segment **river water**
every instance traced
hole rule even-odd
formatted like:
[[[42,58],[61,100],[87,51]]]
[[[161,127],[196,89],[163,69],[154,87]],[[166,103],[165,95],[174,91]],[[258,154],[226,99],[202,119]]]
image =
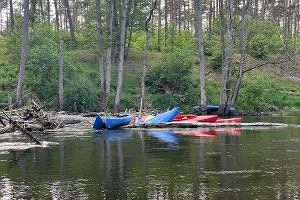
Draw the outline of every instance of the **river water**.
[[[31,144],[25,144],[26,140],[20,134],[0,136],[0,199],[229,199],[300,199],[300,129],[263,129],[251,130],[229,129],[190,129],[168,130],[141,130],[95,131],[88,129],[67,129],[58,133],[53,133],[43,137],[43,147],[37,147]],[[300,124],[300,119],[291,118],[294,123]]]

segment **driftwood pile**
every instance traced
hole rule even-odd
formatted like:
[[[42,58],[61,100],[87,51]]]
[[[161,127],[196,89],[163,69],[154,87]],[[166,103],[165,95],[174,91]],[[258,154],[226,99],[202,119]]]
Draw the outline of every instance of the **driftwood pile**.
[[[65,119],[61,119],[57,116],[53,114],[47,112],[43,110],[43,106],[40,105],[34,101],[31,101],[31,105],[29,106],[14,112],[14,114],[10,114],[10,116],[2,110],[0,113],[0,134],[11,133],[15,131],[19,131],[40,146],[41,142],[32,134],[36,133],[40,133],[44,131],[44,130],[55,129],[63,127],[68,124],[74,124],[82,122],[82,120],[77,118],[76,119],[72,118],[62,117]]]

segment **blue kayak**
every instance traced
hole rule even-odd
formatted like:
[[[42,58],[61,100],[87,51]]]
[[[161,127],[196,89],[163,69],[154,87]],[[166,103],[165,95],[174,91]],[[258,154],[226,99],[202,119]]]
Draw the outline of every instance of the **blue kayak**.
[[[209,114],[213,114],[218,111],[218,110],[220,106],[212,105],[207,105],[207,113]],[[235,114],[237,111],[234,107],[230,107],[229,111],[231,114]],[[200,107],[198,106],[194,106],[193,109],[195,110],[199,110]]]
[[[180,109],[177,107],[167,112],[159,114],[154,117],[150,119],[145,121],[144,123],[147,124],[153,123],[157,123],[172,122],[175,117],[180,113]]]
[[[133,117],[130,115],[126,115],[118,117],[109,117],[104,120],[98,115],[94,123],[93,128],[98,130],[106,128],[107,129],[115,129],[120,127],[123,126],[127,125],[132,121]]]
[[[93,126],[93,129],[99,130],[105,128],[105,125],[100,115],[97,115]]]

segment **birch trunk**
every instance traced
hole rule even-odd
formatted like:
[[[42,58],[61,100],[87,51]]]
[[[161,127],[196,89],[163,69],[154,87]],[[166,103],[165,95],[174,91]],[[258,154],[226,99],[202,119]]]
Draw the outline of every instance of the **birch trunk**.
[[[148,54],[149,36],[149,22],[150,22],[153,15],[153,13],[157,3],[157,0],[155,0],[154,4],[152,9],[150,10],[149,15],[146,21],[144,26],[144,30],[146,35],[146,38],[144,50],[144,63],[142,75],[141,82],[141,99],[140,104],[139,117],[141,117],[144,102],[145,90],[145,81],[146,73],[148,66]]]
[[[110,5],[109,20],[108,25],[109,23],[109,27],[107,35],[107,58],[106,63],[107,61],[106,78],[106,97],[108,97],[110,92],[111,74],[112,56],[112,37],[113,31],[114,13],[114,0],[110,0]],[[106,101],[107,103],[107,100]]]
[[[106,86],[105,73],[106,75],[104,64],[104,55],[103,57],[104,52],[103,48],[103,44],[102,40],[103,40],[102,34],[103,30],[102,23],[102,19],[101,21],[102,16],[101,5],[100,6],[101,0],[97,0],[96,5],[97,3],[97,16],[98,34],[98,51],[100,74],[100,80],[101,84],[100,95],[101,93],[100,101],[101,109],[104,110],[105,110],[106,91]]]
[[[241,54],[239,70],[238,75],[232,96],[229,108],[232,106],[233,108],[236,104],[236,103],[238,96],[243,75],[245,63],[246,63],[246,51],[247,47],[248,31],[248,21],[249,15],[248,17],[249,6],[251,2],[251,0],[248,0],[246,5],[245,6],[242,18],[241,27],[242,31],[241,32],[241,48],[240,52]]]
[[[127,8],[128,0],[122,0],[121,11],[121,17],[120,40],[120,44],[119,63],[118,72],[117,89],[116,93],[114,110],[116,113],[120,111],[120,103],[121,93],[123,81],[124,60],[125,41],[126,24],[126,20]]]
[[[226,41],[225,62],[223,68],[222,66],[221,84],[220,105],[218,112],[219,115],[228,115],[229,111],[229,101],[228,103],[229,98],[229,94],[228,94],[230,90],[228,86],[230,78],[230,73],[232,65],[233,47],[233,20],[234,20],[233,16],[233,12],[234,0],[229,0],[228,5],[228,13],[227,34]]]
[[[63,37],[60,37],[60,45],[59,68],[59,98],[60,110],[61,112],[64,108],[64,41]]]
[[[199,0],[197,6],[198,6],[197,10],[198,26],[198,43],[199,57],[199,61],[200,79],[200,111],[202,114],[206,114],[207,112],[206,90],[205,75],[204,55],[203,38],[203,24],[202,20],[203,10],[203,1],[201,0]]]
[[[27,62],[28,57],[29,39],[29,0],[24,0],[24,14],[23,29],[22,44],[22,48],[20,65],[18,82],[17,86],[16,103],[17,106],[20,106],[23,93],[23,89],[25,74],[25,69]]]

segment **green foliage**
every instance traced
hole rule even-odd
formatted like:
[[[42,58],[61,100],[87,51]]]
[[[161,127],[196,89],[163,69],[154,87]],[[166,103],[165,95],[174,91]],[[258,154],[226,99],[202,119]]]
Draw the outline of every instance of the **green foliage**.
[[[249,42],[249,53],[253,56],[257,58],[266,58],[270,53],[274,47],[274,45],[272,41],[266,36],[261,34],[259,34],[254,36],[253,36]]]
[[[195,38],[193,34],[187,31],[183,31],[183,30],[179,32],[176,31],[174,34],[174,46],[172,46],[171,33],[171,29],[169,29],[168,32],[168,38],[167,45],[165,45],[164,34],[165,36],[165,32],[166,31],[162,30],[161,35],[161,48],[163,52],[174,52],[187,51],[191,52],[192,51],[196,51],[196,42]],[[139,32],[134,32],[132,36],[132,47],[137,50],[142,51],[144,50],[146,36],[144,31],[137,31]],[[157,51],[158,47],[158,40],[157,31],[152,29],[151,34],[149,40],[149,50],[152,51]]]
[[[243,111],[248,112],[255,111],[260,112],[265,111],[272,112],[277,111],[288,108],[297,107],[297,102],[299,102],[299,97],[289,94],[294,92],[299,94],[300,90],[293,84],[283,80],[264,75],[259,75],[254,73],[249,76],[245,77],[242,87],[240,91],[240,95],[238,101],[238,108]]]
[[[65,109],[69,111],[76,112],[80,112],[95,111],[99,110],[97,105],[99,101],[99,90],[95,82],[91,81],[89,77],[83,76],[77,76],[75,82],[75,78],[73,81],[69,81],[66,83],[65,90]]]
[[[163,59],[159,62],[152,66],[148,72],[146,79],[146,84],[149,88],[150,92],[157,95],[157,97],[152,99],[153,104],[162,106],[173,105],[174,101],[180,104],[186,102],[185,96],[188,94],[188,91],[192,83],[192,55],[188,53],[180,52],[170,54],[166,54]],[[165,95],[165,99],[161,97]]]
[[[253,56],[257,58],[265,58],[271,53],[277,53],[281,51],[283,47],[280,40],[280,37],[275,25],[271,22],[267,21],[252,20],[249,25],[249,38],[248,42],[249,46],[249,53]]]

